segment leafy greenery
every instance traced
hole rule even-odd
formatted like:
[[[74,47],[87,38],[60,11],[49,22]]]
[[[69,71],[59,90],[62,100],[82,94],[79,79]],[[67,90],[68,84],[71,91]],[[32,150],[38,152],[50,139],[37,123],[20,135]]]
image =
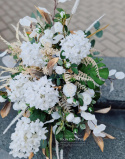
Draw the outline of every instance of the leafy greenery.
[[[35,109],[30,116],[30,120],[32,121],[36,121],[38,118],[41,122],[45,122],[46,120],[46,116],[47,114],[39,109]]]
[[[96,35],[99,39],[100,38],[103,36],[103,31],[101,30],[100,32],[96,33]]]
[[[100,22],[98,21],[94,26],[94,27],[97,31],[100,27]]]

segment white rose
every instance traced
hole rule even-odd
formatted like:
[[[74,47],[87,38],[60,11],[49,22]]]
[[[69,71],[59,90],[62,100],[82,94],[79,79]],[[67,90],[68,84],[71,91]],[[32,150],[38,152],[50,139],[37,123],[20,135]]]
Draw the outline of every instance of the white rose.
[[[37,20],[34,18],[32,18],[28,16],[25,17],[21,19],[20,19],[19,23],[23,26],[28,27],[30,27],[31,23],[37,23]]]
[[[55,32],[57,32],[62,33],[63,31],[63,26],[60,22],[56,22],[54,25]]]
[[[73,97],[75,95],[77,88],[74,84],[70,83],[66,84],[65,84],[63,88],[63,92],[66,97]]]
[[[56,73],[60,75],[61,74],[65,73],[65,69],[61,66],[57,66],[55,69]]]
[[[87,93],[92,97],[94,97],[95,93],[93,89],[89,89],[85,92]]]
[[[67,121],[69,122],[73,122],[74,118],[74,114],[72,113],[70,113],[66,118]]]
[[[0,98],[0,102],[2,103],[6,101],[6,99],[4,99],[1,95]]]
[[[61,16],[62,19],[64,17],[65,13],[63,10],[60,14]]]
[[[80,117],[75,117],[73,120],[74,125],[75,124],[79,124],[81,121]]]
[[[92,98],[91,98],[90,94],[89,94],[85,92],[83,93],[82,93],[84,104],[84,105],[88,105],[92,102]]]

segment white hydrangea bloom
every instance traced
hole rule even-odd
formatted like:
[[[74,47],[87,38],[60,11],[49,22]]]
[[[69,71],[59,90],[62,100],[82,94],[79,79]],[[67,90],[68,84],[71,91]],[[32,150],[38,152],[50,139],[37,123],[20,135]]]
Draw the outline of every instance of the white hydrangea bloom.
[[[65,84],[63,88],[63,92],[66,97],[73,97],[75,94],[77,90],[77,88],[74,84],[70,83],[66,84]]]
[[[6,101],[6,99],[4,99],[1,95],[0,98],[0,103],[2,103]]]
[[[46,65],[46,62],[44,61],[45,57],[43,56],[41,51],[40,50],[40,45],[41,45],[40,43],[36,44],[36,43],[31,44],[30,42],[23,42],[21,46],[21,49],[22,51],[20,55],[20,58],[22,58],[23,62],[24,65],[29,66],[33,66],[40,67],[40,68]]]
[[[75,32],[75,34],[71,34],[65,38],[66,39],[61,40],[61,44],[59,44],[63,47],[62,48],[61,50],[65,51],[61,54],[64,56],[66,56],[66,58],[70,60],[71,64],[72,63],[80,64],[81,60],[86,57],[90,54],[91,44],[89,41],[90,40],[86,38],[86,36],[83,31],[79,30],[80,31]]]
[[[29,104],[30,107],[34,107],[34,105],[36,109],[47,110],[52,107],[56,105],[55,104],[59,102],[59,98],[58,100],[59,95],[58,91],[52,87],[56,85],[53,85],[50,79],[49,81],[46,76],[45,76],[38,80],[31,81],[29,80],[30,76],[25,76],[22,74],[21,74],[17,76],[12,80],[10,82],[10,87],[11,91],[8,90],[8,95],[12,102],[19,102],[21,101],[25,103]]]
[[[36,122],[31,122],[29,118],[23,117],[19,120],[16,126],[15,131],[11,136],[12,143],[11,141],[10,146],[9,148],[11,149],[10,154],[11,154],[15,157],[24,158],[28,158],[31,152],[33,152],[35,155],[39,150],[40,142],[41,140],[45,140],[46,138],[45,134],[48,132],[45,127],[44,129],[43,126],[44,124],[38,120],[34,121]]]
[[[95,94],[94,90],[92,89],[87,88],[89,89],[85,91],[87,93],[93,98]]]
[[[65,69],[61,66],[57,66],[55,69],[56,73],[60,75],[64,73],[65,73]]]
[[[18,111],[21,110],[25,110],[27,106],[25,102],[20,101],[19,103],[17,102],[16,101],[13,105],[13,109]]]

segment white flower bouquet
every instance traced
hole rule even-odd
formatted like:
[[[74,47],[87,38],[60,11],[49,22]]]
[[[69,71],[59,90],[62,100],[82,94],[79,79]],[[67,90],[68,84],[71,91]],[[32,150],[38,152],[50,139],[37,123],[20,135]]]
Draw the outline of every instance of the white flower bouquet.
[[[75,140],[80,129],[83,130],[83,140],[87,139],[91,133],[102,151],[104,147],[103,138],[115,139],[112,136],[104,132],[106,127],[104,124],[98,125],[94,113],[106,113],[110,111],[111,107],[100,110],[94,110],[94,106],[100,97],[100,88],[108,78],[111,82],[111,92],[114,89],[112,80],[113,82],[114,78],[109,77],[115,75],[115,79],[123,79],[125,76],[124,72],[117,72],[114,70],[109,71],[105,64],[101,61],[104,59],[95,56],[100,53],[94,49],[95,40],[91,38],[95,35],[100,38],[103,34],[103,30],[109,25],[100,29],[100,23],[99,21],[103,16],[94,22],[89,28],[84,31],[80,30],[76,31],[69,30],[69,24],[72,18],[75,13],[80,0],[76,0],[70,15],[66,13],[62,8],[57,8],[58,3],[63,3],[68,0],[55,0],[54,13],[53,17],[47,9],[36,6],[37,14],[32,13],[32,17],[27,16],[20,20],[16,27],[12,26],[16,31],[16,35],[17,41],[13,43],[9,43],[1,37],[1,38],[9,47],[5,52],[0,54],[2,61],[7,67],[0,66],[2,70],[0,74],[1,75],[0,80],[2,83],[0,87],[0,102],[7,102],[0,113],[3,118],[7,116],[11,107],[11,102],[13,102],[13,109],[19,112],[18,114],[3,133],[5,134],[11,126],[18,120],[15,130],[11,137],[10,152],[14,157],[25,158],[29,157],[30,159],[38,152],[40,147],[41,147],[46,158],[52,159],[52,134],[54,134],[56,141],[56,148],[57,158],[59,158],[59,154],[58,141],[66,140],[70,142]],[[20,24],[24,28],[23,33],[18,29]],[[94,27],[96,32],[92,33],[91,34],[90,29]],[[8,72],[8,76],[3,75]],[[61,154],[63,154],[63,150],[61,150]]]

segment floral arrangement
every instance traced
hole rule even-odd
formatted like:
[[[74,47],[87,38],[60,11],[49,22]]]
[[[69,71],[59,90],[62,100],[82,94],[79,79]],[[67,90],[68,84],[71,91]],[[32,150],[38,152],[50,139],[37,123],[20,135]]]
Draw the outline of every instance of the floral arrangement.
[[[0,80],[2,83],[0,87],[0,102],[7,102],[0,112],[3,119],[7,116],[11,108],[11,102],[13,102],[13,109],[19,112],[18,114],[3,133],[5,134],[12,125],[18,120],[15,130],[11,137],[10,152],[14,157],[25,158],[29,157],[30,159],[39,151],[40,146],[44,155],[48,158],[52,159],[52,134],[54,134],[56,141],[56,150],[57,158],[59,159],[59,152],[58,143],[64,139],[70,142],[75,140],[80,129],[83,130],[83,140],[87,139],[91,133],[103,152],[104,146],[103,138],[115,139],[114,137],[104,132],[106,128],[105,124],[98,125],[94,113],[106,113],[110,111],[111,107],[100,110],[95,110],[94,107],[101,94],[100,88],[108,78],[111,82],[111,91],[113,91],[113,80],[125,78],[125,74],[122,72],[118,72],[115,70],[109,70],[102,61],[103,59],[96,56],[100,52],[93,48],[95,44],[93,37],[95,35],[100,38],[103,34],[103,30],[109,25],[100,29],[100,23],[99,21],[104,15],[95,21],[89,28],[84,31],[80,30],[76,31],[69,30],[69,24],[76,11],[80,0],[76,0],[70,15],[66,13],[62,8],[57,8],[58,4],[66,2],[67,0],[55,0],[54,13],[53,17],[47,9],[36,6],[37,14],[32,13],[32,17],[27,16],[20,20],[16,27],[12,26],[16,31],[16,35],[17,41],[11,44],[1,37],[2,40],[8,45],[8,49],[4,52],[0,54],[2,61],[6,67],[0,66],[2,70],[0,74],[1,75]],[[23,28],[23,33],[18,29],[20,24]],[[92,33],[90,31],[94,27],[96,32]],[[61,158],[63,158],[63,150],[61,150]],[[111,78],[112,75],[115,75],[115,78]],[[9,75],[4,75],[7,71]]]

